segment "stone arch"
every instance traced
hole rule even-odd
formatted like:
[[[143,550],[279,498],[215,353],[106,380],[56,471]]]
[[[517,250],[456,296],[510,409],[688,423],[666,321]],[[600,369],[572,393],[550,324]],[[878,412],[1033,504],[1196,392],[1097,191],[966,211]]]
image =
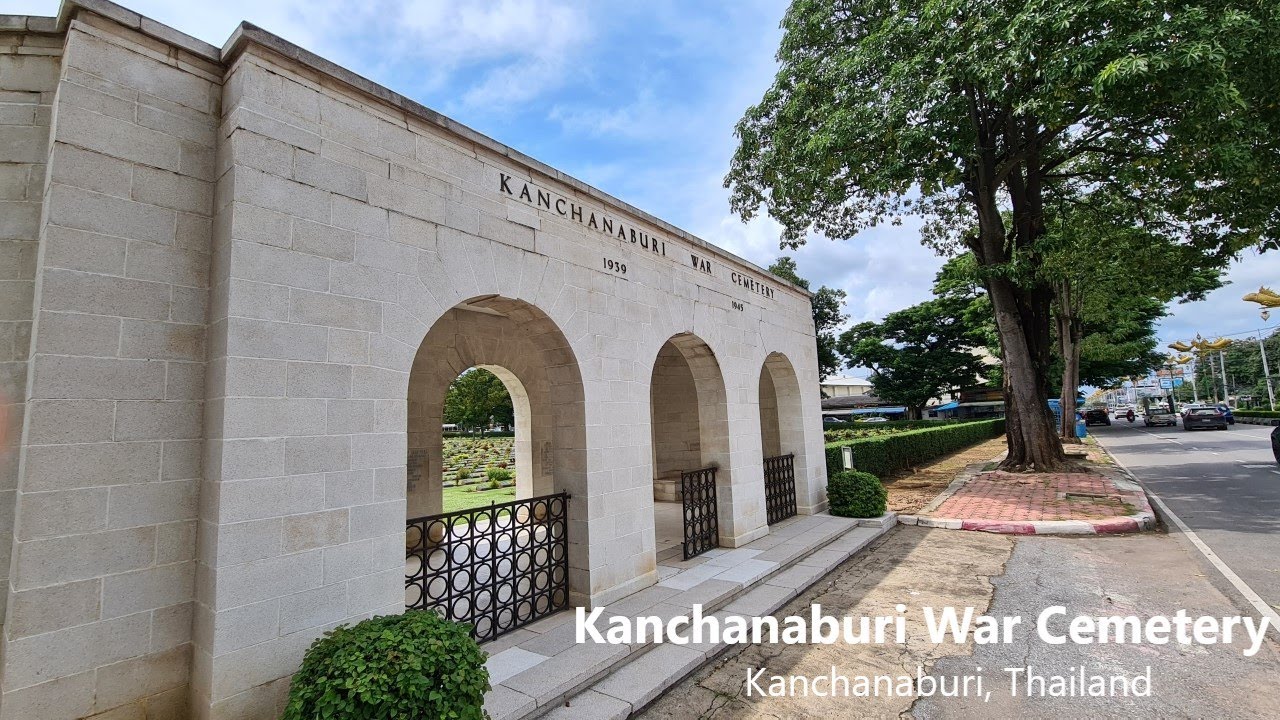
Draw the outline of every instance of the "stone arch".
[[[406,482],[407,517],[414,518],[442,511],[442,426],[444,397],[449,384],[464,371],[475,366],[495,373],[512,396],[516,422],[516,462],[517,498],[524,498],[565,491],[584,499],[570,505],[570,520],[586,525],[586,439],[584,389],[578,362],[566,337],[544,311],[525,301],[489,294],[465,301],[444,312],[426,333],[419,346],[410,369],[408,388]],[[571,584],[587,578],[585,538],[570,534]]]
[[[759,378],[759,395],[762,451],[765,457],[794,453],[798,460],[803,456],[804,443],[802,399],[798,377],[790,360],[781,352],[771,352],[762,363]]]
[[[654,361],[650,385],[651,439],[654,497],[655,502],[679,502],[680,472],[709,467],[717,467],[716,482],[719,505],[717,509],[721,536],[725,536],[733,526],[730,491],[732,478],[726,386],[720,365],[709,345],[693,333],[681,333],[671,337],[661,346]],[[657,527],[659,556],[671,546],[670,527],[664,537],[663,527]],[[655,526],[662,525],[661,508],[655,508]]]

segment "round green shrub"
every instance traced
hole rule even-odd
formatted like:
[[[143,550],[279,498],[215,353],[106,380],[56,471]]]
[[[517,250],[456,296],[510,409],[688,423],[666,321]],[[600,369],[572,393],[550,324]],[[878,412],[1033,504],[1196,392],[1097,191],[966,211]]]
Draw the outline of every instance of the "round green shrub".
[[[852,470],[842,470],[829,475],[827,489],[830,513],[837,516],[857,518],[868,518],[882,516],[886,512],[887,492],[877,477],[869,473]]]
[[[514,476],[513,472],[507,469],[499,467],[492,467],[487,469],[487,477],[490,482],[500,484],[510,482]]]
[[[484,720],[483,699],[490,686],[484,653],[470,636],[466,626],[444,620],[433,611],[411,610],[399,615],[374,617],[349,627],[340,625],[310,646],[291,684],[284,720],[403,718],[446,718],[452,720]]]

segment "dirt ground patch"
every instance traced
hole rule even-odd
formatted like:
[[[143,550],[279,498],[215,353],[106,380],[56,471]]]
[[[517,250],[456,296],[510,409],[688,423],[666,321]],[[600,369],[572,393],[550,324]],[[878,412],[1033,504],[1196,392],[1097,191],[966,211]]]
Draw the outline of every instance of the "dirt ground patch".
[[[735,649],[673,688],[641,716],[648,720],[713,720],[773,718],[897,718],[912,705],[913,697],[832,698],[828,697],[763,697],[748,695],[747,672],[766,667],[765,675],[829,675],[833,668],[846,675],[915,675],[921,665],[927,671],[940,657],[971,653],[971,645],[929,643],[920,607],[973,607],[983,613],[993,597],[992,577],[1001,574],[1014,546],[1013,538],[1006,536],[901,527],[890,532],[869,551],[861,553],[774,615],[809,615],[811,602],[821,604],[825,615],[861,617],[894,616],[897,603],[907,604],[907,642],[857,645],[761,644]]]
[[[1000,437],[979,444],[918,467],[915,471],[881,479],[888,493],[887,510],[905,514],[918,512],[946,488],[960,471],[970,464],[988,462],[1006,449],[1006,439]]]

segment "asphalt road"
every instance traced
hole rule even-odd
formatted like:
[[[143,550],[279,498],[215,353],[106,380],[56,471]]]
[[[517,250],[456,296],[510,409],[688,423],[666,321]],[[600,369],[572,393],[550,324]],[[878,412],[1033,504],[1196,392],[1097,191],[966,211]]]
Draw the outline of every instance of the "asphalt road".
[[[1169,506],[1172,511],[1267,603],[1280,609],[1280,471],[1269,445],[1270,427],[1236,424],[1226,431],[1210,430],[1185,431],[1179,426],[1175,428],[1145,428],[1140,421],[1132,425],[1124,421],[1110,426],[1095,426],[1088,428],[1109,451]]]
[[[958,718],[1232,718],[1280,718],[1280,689],[1274,681],[1280,671],[1280,646],[1271,632],[1256,655],[1244,657],[1247,642],[1236,641],[1232,645],[1130,644],[1050,645],[1026,638],[1010,644],[975,645],[971,654],[941,658],[931,671],[937,676],[974,673],[980,667],[990,682],[991,698],[985,702],[975,698],[921,698],[910,715],[918,720],[948,720]],[[1068,616],[1169,616],[1183,609],[1191,616],[1256,615],[1217,589],[1209,572],[1200,573],[1194,549],[1166,534],[1156,532],[1125,536],[1020,537],[1002,575],[994,578],[994,595],[989,613],[997,617],[1022,616],[1032,623],[1040,609],[1057,603],[1066,607]],[[1040,674],[1069,674],[1072,668],[1085,667],[1088,674],[1134,676],[1150,668],[1151,691],[1148,697],[1058,697],[1026,696],[1024,681],[1017,693],[1004,667],[1030,667]]]

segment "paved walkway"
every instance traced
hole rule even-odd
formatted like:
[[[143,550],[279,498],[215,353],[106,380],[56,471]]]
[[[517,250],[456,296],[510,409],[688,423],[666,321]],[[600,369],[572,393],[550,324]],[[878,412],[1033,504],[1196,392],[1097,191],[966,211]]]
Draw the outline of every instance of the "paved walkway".
[[[1090,473],[1066,473],[1030,475],[1004,472],[985,472],[972,477],[964,486],[939,505],[931,514],[939,517],[958,518],[983,518],[1005,520],[1085,520],[1117,517],[1132,514],[1134,508],[1117,488],[1113,480],[1103,475]]]
[[[858,617],[893,614],[897,602],[908,605],[906,643],[812,645],[765,644],[736,647],[670,690],[641,714],[642,720],[799,720],[837,718],[960,720],[983,718],[1042,718],[1048,720],[1084,718],[1280,718],[1280,646],[1271,639],[1253,657],[1245,657],[1239,636],[1232,645],[1128,644],[1048,645],[1033,631],[1036,618],[1048,604],[1066,605],[1067,616],[1172,615],[1178,611],[1218,617],[1251,614],[1216,587],[1200,562],[1173,536],[1158,533],[1102,538],[1018,537],[906,527],[894,530],[775,614],[808,614],[810,603],[820,603],[826,613]],[[834,670],[844,676],[907,676],[914,680],[918,668],[937,679],[981,675],[992,697],[828,697],[793,695],[775,698],[748,692],[747,672],[765,669],[762,687],[771,675],[820,677]],[[1070,674],[1081,666],[1090,674],[1133,676],[1151,668],[1152,697],[1049,697],[1013,695],[1004,668],[1030,666],[1044,673]],[[1009,643],[976,644],[931,643],[923,623],[923,607],[946,607],[969,608],[1001,618],[1024,617]]]
[[[1143,489],[1090,445],[1085,472],[1042,473],[1028,474],[984,470],[984,464],[972,464],[960,473],[947,489],[918,513],[899,516],[903,524],[1015,534],[1098,534],[1136,532],[1155,528],[1155,517]]]
[[[638,642],[630,645],[576,643],[574,612],[563,612],[510,633],[481,646],[489,655],[487,663],[492,689],[485,697],[485,709],[494,720],[514,720],[536,716],[580,720],[627,717],[729,646],[723,644],[679,645]],[[669,618],[690,613],[693,605],[701,605],[704,615],[766,615],[776,610],[891,528],[895,521],[892,515],[869,522],[823,515],[797,516],[772,526],[770,534],[737,549],[715,549],[687,561],[676,556],[658,562],[658,583],[607,606],[598,627],[607,627],[610,616]]]

